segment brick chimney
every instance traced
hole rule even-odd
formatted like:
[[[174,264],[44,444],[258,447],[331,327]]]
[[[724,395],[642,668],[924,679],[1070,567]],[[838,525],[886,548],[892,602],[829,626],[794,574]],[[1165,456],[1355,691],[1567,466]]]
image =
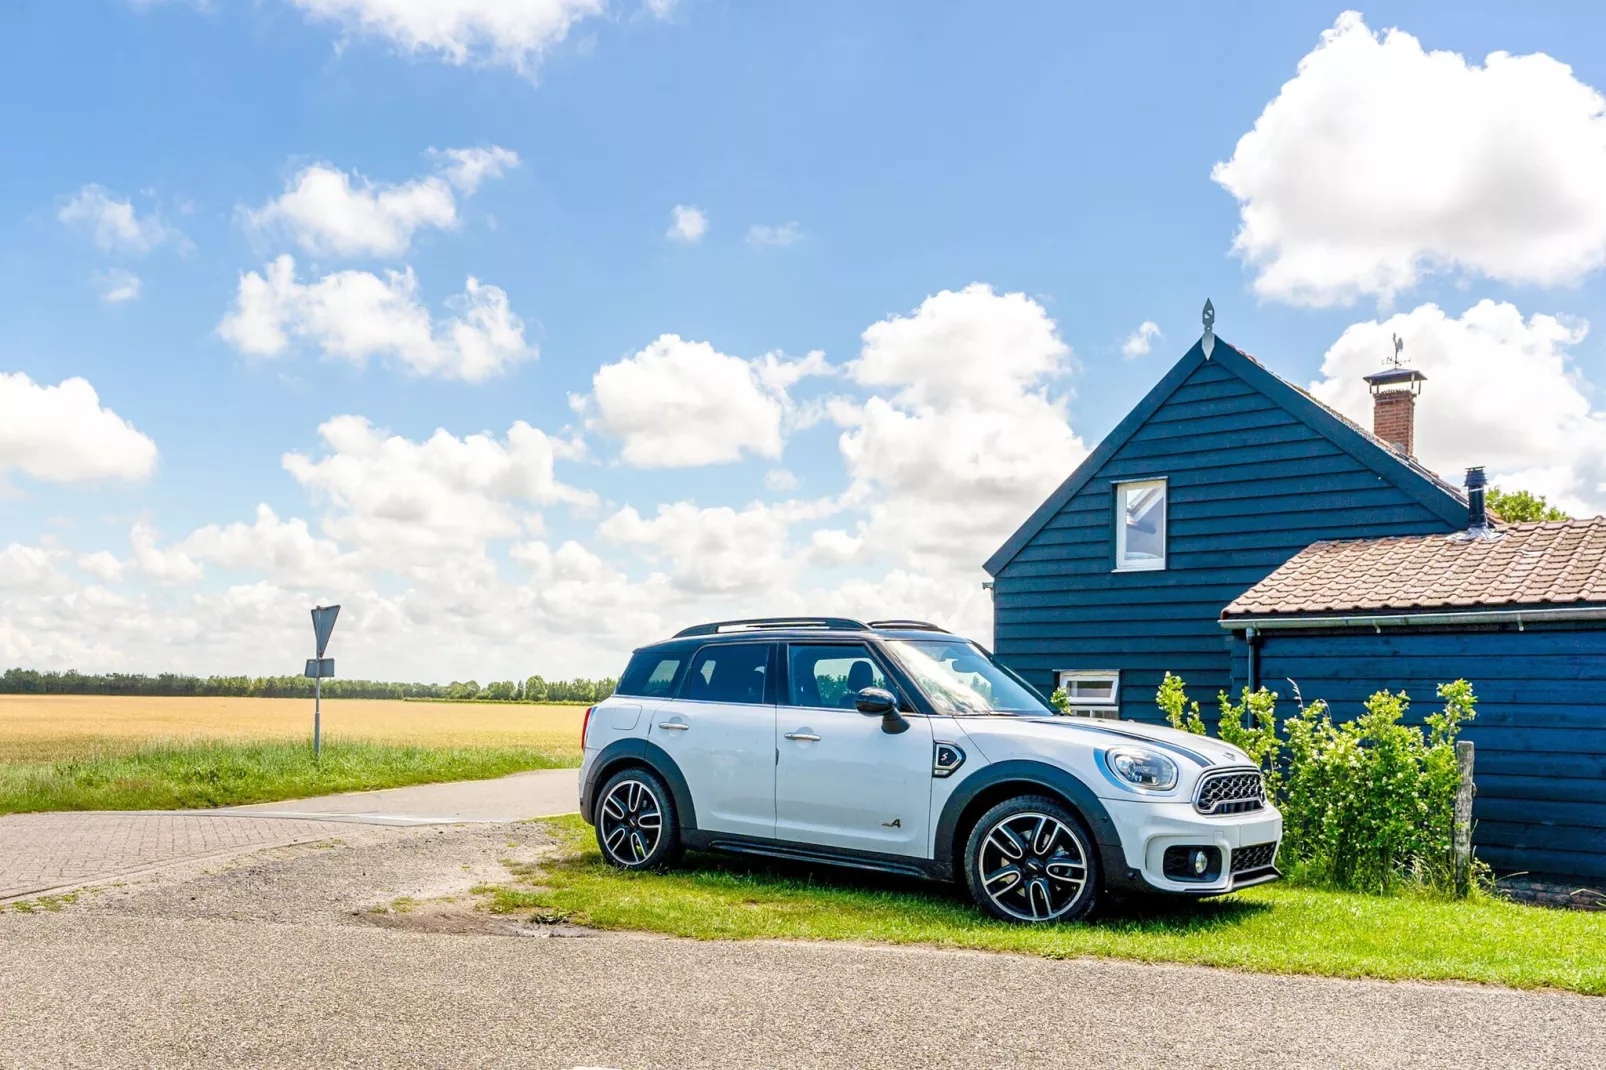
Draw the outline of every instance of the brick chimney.
[[[1374,399],[1373,434],[1406,456],[1412,456],[1414,452],[1414,404],[1426,376],[1413,369],[1394,367],[1365,377]]]

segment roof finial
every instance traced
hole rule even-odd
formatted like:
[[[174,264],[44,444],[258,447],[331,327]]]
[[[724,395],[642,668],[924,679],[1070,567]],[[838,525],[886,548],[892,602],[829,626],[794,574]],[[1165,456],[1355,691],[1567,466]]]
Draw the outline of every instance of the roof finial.
[[[1392,367],[1398,368],[1402,367],[1403,359],[1402,353],[1405,342],[1396,334],[1392,336],[1393,340],[1394,351],[1392,359]]]
[[[1206,360],[1209,360],[1212,354],[1215,340],[1213,328],[1215,317],[1215,311],[1211,302],[1208,297],[1202,311],[1202,321],[1204,329],[1200,344]]]

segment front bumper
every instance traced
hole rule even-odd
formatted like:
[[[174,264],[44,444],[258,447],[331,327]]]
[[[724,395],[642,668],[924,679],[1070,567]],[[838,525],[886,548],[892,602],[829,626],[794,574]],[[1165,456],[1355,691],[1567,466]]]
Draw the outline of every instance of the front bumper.
[[[1133,890],[1200,896],[1218,895],[1274,880],[1281,876],[1275,867],[1275,850],[1269,859],[1254,859],[1254,866],[1233,871],[1234,852],[1266,844],[1280,844],[1283,821],[1275,807],[1249,813],[1208,817],[1197,812],[1190,802],[1159,802],[1103,798],[1103,802],[1119,834],[1127,872],[1105,874],[1111,884]],[[1180,880],[1165,876],[1163,862],[1167,847],[1215,847],[1221,858],[1220,873],[1210,880]]]

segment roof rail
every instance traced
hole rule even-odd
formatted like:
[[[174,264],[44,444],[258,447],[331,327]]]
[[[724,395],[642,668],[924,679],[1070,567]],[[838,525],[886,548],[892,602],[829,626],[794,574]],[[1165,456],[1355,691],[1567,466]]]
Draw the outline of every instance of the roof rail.
[[[868,622],[871,629],[902,629],[932,631],[950,634],[948,630],[931,623],[912,619],[888,619]]]
[[[674,638],[717,634],[724,631],[780,629],[808,629],[858,631],[868,630],[868,626],[862,622],[846,618],[832,617],[789,617],[785,618],[758,618],[713,622],[688,627],[676,633]]]

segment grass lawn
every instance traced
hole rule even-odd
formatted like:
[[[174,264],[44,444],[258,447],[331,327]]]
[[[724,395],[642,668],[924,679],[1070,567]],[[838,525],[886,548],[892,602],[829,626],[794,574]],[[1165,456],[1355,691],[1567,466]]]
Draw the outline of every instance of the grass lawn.
[[[521,747],[426,747],[358,741],[325,740],[320,761],[314,763],[310,743],[272,741],[244,742],[207,740],[142,747],[51,762],[0,763],[0,813],[59,810],[141,810],[224,806],[443,781],[498,777],[523,770],[557,768],[574,764],[565,758]]]
[[[168,809],[230,805],[450,780],[488,778],[524,770],[577,766],[580,760],[579,731],[583,707],[488,705],[367,700],[333,700],[323,703],[324,744],[322,761],[313,763],[311,752],[312,703],[300,699],[186,698],[0,695],[0,813],[47,810],[116,809]]]
[[[955,889],[870,875],[710,855],[692,855],[679,867],[664,873],[622,873],[603,864],[587,825],[573,816],[544,821],[566,847],[561,856],[535,871],[517,871],[512,885],[486,889],[493,911],[557,913],[603,929],[644,930],[702,939],[794,939],[910,943],[1033,954],[1052,958],[1090,956],[1234,967],[1253,971],[1353,977],[1487,982],[1526,988],[1552,987],[1606,996],[1606,915],[1524,906],[1488,897],[1457,903],[1405,895],[1385,898],[1273,885],[1206,902],[1147,902],[1105,909],[1090,923],[1036,928],[1012,926],[986,919]]]

